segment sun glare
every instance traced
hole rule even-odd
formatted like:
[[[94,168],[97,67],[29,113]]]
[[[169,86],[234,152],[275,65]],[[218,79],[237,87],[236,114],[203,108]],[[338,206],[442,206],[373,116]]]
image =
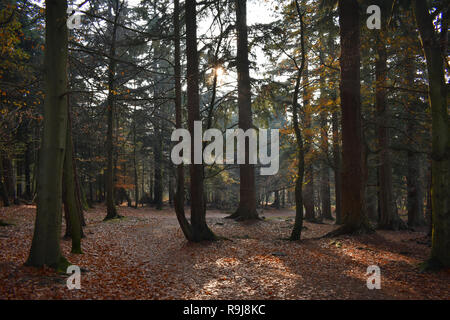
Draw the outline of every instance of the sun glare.
[[[224,74],[224,69],[221,67],[216,67],[215,72],[216,72],[216,76],[219,78],[221,78]]]

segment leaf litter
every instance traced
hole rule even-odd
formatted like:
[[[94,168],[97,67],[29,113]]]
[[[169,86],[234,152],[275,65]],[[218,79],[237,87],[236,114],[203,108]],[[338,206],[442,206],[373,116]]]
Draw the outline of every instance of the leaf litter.
[[[320,237],[336,228],[331,221],[321,224],[305,222],[306,227],[302,234],[303,241],[297,242],[286,241],[292,227],[294,211],[288,210],[264,210],[265,220],[256,222],[238,222],[224,218],[228,213],[213,210],[207,212],[207,223],[216,234],[226,236],[228,240],[204,243],[190,243],[186,241],[179,227],[173,209],[167,208],[160,211],[148,207],[136,209],[119,206],[119,213],[126,218],[104,223],[105,207],[101,206],[88,210],[85,214],[87,225],[84,229],[86,236],[82,241],[83,255],[70,254],[70,241],[61,240],[62,252],[69,261],[82,269],[81,290],[69,290],[66,286],[67,274],[57,274],[49,268],[35,268],[24,266],[30,248],[34,225],[35,206],[15,206],[0,209],[0,218],[10,224],[0,227],[0,299],[286,299],[450,299],[450,270],[443,270],[433,273],[420,273],[418,265],[429,256],[430,248],[426,239],[426,230],[404,231],[378,231],[374,234],[353,236],[342,236],[332,239]],[[369,265],[378,265],[381,269],[381,290],[369,290],[366,285],[367,277],[366,270]]]

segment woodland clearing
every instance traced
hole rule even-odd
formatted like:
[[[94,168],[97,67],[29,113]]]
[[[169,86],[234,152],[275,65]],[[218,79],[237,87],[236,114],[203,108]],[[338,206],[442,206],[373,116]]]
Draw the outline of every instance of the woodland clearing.
[[[212,210],[207,212],[207,222],[215,233],[230,239],[213,242],[193,243],[186,241],[179,227],[173,210],[169,208],[158,211],[148,207],[138,209],[118,207],[119,212],[124,218],[103,222],[105,207],[99,206],[85,213],[87,225],[84,229],[86,237],[82,241],[83,255],[70,254],[70,241],[61,241],[63,254],[71,263],[82,267],[81,290],[68,290],[66,286],[66,274],[56,274],[52,269],[27,267],[24,263],[29,253],[34,225],[35,206],[21,206],[1,208],[0,218],[11,225],[0,227],[0,299],[363,299],[450,299],[450,270],[444,270],[434,273],[421,273],[417,265],[428,257],[430,249],[425,230],[409,231],[379,231],[368,235],[319,238],[336,227],[331,221],[321,224],[305,223],[304,239],[299,242],[286,241],[293,224],[294,211],[265,209],[261,215],[266,219],[256,222],[238,222],[223,218],[229,213]],[[366,267],[375,264],[381,268],[381,290],[369,290],[366,286]]]

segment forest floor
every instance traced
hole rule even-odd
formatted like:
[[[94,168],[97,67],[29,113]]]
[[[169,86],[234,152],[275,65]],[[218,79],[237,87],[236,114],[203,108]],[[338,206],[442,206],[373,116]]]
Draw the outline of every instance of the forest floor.
[[[0,299],[450,299],[450,270],[442,270],[436,273],[420,273],[418,265],[429,256],[430,249],[425,231],[378,231],[370,235],[352,236],[342,236],[332,239],[319,237],[336,228],[331,220],[321,224],[307,223],[300,242],[290,242],[282,239],[289,236],[293,223],[294,212],[290,210],[266,210],[261,214],[266,220],[250,223],[236,222],[225,218],[226,212],[207,211],[207,222],[214,232],[229,239],[210,243],[188,243],[184,238],[172,209],[157,211],[151,208],[136,209],[119,207],[119,213],[126,218],[102,222],[106,208],[99,206],[86,212],[87,225],[82,243],[84,255],[70,254],[70,241],[62,241],[62,251],[71,263],[83,268],[80,290],[70,290],[65,286],[68,275],[56,274],[47,268],[39,269],[23,266],[30,248],[34,224],[35,206],[15,206],[0,209],[0,219],[13,225],[0,227]],[[378,265],[381,269],[381,290],[369,290],[366,285],[368,265]]]

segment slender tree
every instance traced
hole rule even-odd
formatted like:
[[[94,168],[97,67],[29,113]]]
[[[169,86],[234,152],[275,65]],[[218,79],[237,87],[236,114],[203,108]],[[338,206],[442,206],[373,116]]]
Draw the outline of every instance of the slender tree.
[[[117,62],[115,58],[116,52],[117,29],[118,27],[117,23],[120,15],[119,8],[119,0],[115,0],[113,8],[114,12],[114,22],[111,27],[112,27],[111,41],[109,51],[108,80],[107,114],[107,135],[106,139],[107,159],[106,195],[107,214],[105,220],[113,219],[119,217],[115,204],[115,187],[114,142],[114,125],[116,121],[115,98],[115,82]]]
[[[303,197],[303,202],[305,209],[305,220],[312,222],[316,221],[314,186],[314,180],[313,151],[312,142],[313,138],[312,133],[312,116],[310,100],[310,93],[311,89],[309,87],[308,54],[309,53],[305,52],[305,64],[302,73],[303,90],[302,94],[303,102],[303,107],[305,111],[304,121],[304,125],[307,130],[305,130],[305,142],[304,151],[306,155],[308,153],[312,156],[310,156],[305,168],[304,180],[304,188],[302,193]],[[306,42],[307,39],[303,40]]]
[[[133,159],[134,179],[134,184],[135,190],[134,195],[135,201],[134,208],[136,209],[138,208],[139,196],[138,172],[137,163],[137,149],[136,128],[136,123],[137,119],[136,106],[134,106],[133,113],[133,129],[132,127],[133,133]]]
[[[175,106],[176,128],[178,129],[182,128],[182,102],[181,79],[181,54],[180,45],[181,41],[180,36],[180,9],[179,0],[174,0],[174,70],[175,92]],[[177,166],[177,185],[175,195],[174,204],[175,212],[181,228],[186,238],[191,241],[193,240],[192,228],[185,215],[184,207],[185,195],[184,186],[185,182],[184,175],[184,169],[183,162]]]
[[[392,167],[391,152],[389,148],[389,139],[387,95],[386,85],[387,77],[387,63],[388,57],[386,48],[387,34],[387,23],[388,9],[386,1],[378,1],[377,3],[381,9],[381,29],[376,31],[376,50],[375,75],[376,79],[375,92],[376,99],[375,100],[377,116],[377,135],[380,159],[380,165],[378,169],[379,193],[379,197],[378,201],[380,214],[378,228],[391,229],[397,230],[401,226],[401,222],[396,210],[393,198],[392,173]]]
[[[408,226],[411,227],[421,226],[425,225],[424,212],[424,188],[421,182],[421,178],[424,174],[421,174],[420,155],[416,150],[408,149],[407,154],[407,164],[408,168],[406,177],[407,181],[407,200],[408,222]],[[403,94],[409,115],[406,130],[409,137],[415,140],[420,139],[418,132],[418,125],[413,116],[419,109],[416,99],[412,99],[408,93]],[[404,62],[406,68],[405,73],[405,84],[407,88],[413,88],[414,86],[415,72],[416,74],[414,58],[409,50],[406,50]]]
[[[339,225],[342,224],[342,194],[341,171],[341,154],[339,138],[339,117],[338,112],[336,109],[332,114],[333,149],[333,158],[335,181],[335,219],[336,217],[335,223]]]
[[[299,122],[299,116],[298,100],[300,84],[305,65],[306,53],[305,55],[304,32],[303,16],[298,1],[295,1],[296,8],[300,21],[301,51],[301,63],[299,67],[295,62],[297,70],[296,81],[292,101],[293,123],[293,127],[296,139],[297,146],[297,175],[295,183],[295,194],[296,212],[293,230],[291,233],[290,240],[300,240],[303,226],[303,197],[302,192],[304,172],[304,151],[302,134]]]
[[[73,147],[70,112],[68,109],[68,121],[66,135],[66,145],[63,170],[63,200],[67,226],[66,236],[72,238],[72,253],[82,253],[81,244],[82,231],[81,214],[82,209],[76,198],[76,189],[74,164],[73,153]]]
[[[4,173],[3,165],[3,161],[1,161],[1,156],[0,159],[0,192],[3,202],[3,206],[7,207],[10,206],[10,201],[7,187],[6,186],[5,182],[3,182],[5,174]]]
[[[245,131],[253,127],[252,120],[251,95],[251,87],[249,71],[248,46],[248,35],[246,18],[247,16],[246,4],[247,0],[236,0],[236,18],[237,40],[237,54],[236,61],[238,76],[238,92],[239,128]],[[238,209],[229,217],[241,220],[245,220],[258,219],[258,214],[256,208],[256,199],[255,182],[254,165],[249,164],[249,146],[246,140],[245,145],[245,164],[240,164],[240,195]]]
[[[189,130],[191,137],[194,137],[194,121],[201,121],[199,101],[199,72],[198,67],[199,61],[198,57],[197,44],[196,0],[186,0],[185,4],[186,36],[187,77],[188,124]],[[206,209],[204,201],[204,179],[203,164],[194,164],[194,143],[191,143],[190,183],[191,224],[192,230],[192,241],[214,240],[216,237],[206,224]]]
[[[432,17],[426,1],[418,0],[413,0],[413,8],[423,50],[425,55],[429,82],[429,103],[431,107],[432,119],[432,184],[431,188],[432,208],[432,248],[429,266],[435,264],[450,266],[450,171],[450,147],[449,124],[447,101],[447,87],[444,74],[444,57],[447,53],[446,48],[449,15],[448,8],[443,8],[440,36],[436,33]]]
[[[321,128],[320,131],[320,147],[322,155],[322,158],[320,162],[320,190],[321,210],[321,214],[324,219],[332,220],[333,218],[331,212],[330,186],[329,169],[328,161],[329,155],[328,128],[328,116],[329,112],[326,107],[324,103],[325,99],[325,81],[326,79],[323,70],[320,70],[319,82],[320,86],[320,96],[319,100],[320,106],[320,119],[319,119]],[[324,58],[324,54],[321,47],[320,57],[323,62]]]
[[[154,167],[153,174],[154,179],[153,202],[157,210],[161,210],[163,203],[163,127],[163,109],[159,110],[156,106],[160,101],[156,100],[155,105],[155,112],[157,116],[155,120],[153,121],[155,137],[153,143],[153,160],[154,158],[153,167]],[[154,40],[152,44],[154,57],[153,64],[156,71],[158,68],[166,62],[160,59],[164,51],[159,40]],[[163,94],[164,89],[164,84],[162,84],[163,78],[162,76],[158,74],[154,76],[155,80],[154,91],[153,91],[155,99],[160,99]]]

